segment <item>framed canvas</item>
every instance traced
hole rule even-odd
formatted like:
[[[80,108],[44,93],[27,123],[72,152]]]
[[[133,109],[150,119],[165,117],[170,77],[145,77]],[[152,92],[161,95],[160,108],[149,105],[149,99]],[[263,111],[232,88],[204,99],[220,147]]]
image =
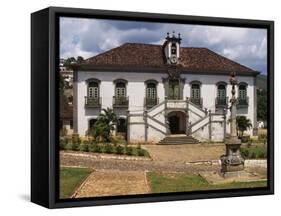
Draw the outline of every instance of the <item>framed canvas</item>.
[[[129,12],[51,7],[32,13],[31,18],[31,99],[32,132],[31,149],[31,202],[50,208],[73,207],[83,206],[181,200],[274,194],[274,154],[273,150],[274,116],[274,21],[269,21]]]

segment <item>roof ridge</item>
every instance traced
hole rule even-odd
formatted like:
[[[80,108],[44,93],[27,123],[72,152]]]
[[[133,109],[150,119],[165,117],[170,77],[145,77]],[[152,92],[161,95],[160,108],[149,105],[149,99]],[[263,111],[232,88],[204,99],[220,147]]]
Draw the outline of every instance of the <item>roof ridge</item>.
[[[83,61],[87,61],[87,60],[95,58],[101,55],[103,55],[111,52],[115,50],[120,48],[126,44],[127,43],[124,43],[120,45],[111,49],[107,50],[96,55],[88,58]]]

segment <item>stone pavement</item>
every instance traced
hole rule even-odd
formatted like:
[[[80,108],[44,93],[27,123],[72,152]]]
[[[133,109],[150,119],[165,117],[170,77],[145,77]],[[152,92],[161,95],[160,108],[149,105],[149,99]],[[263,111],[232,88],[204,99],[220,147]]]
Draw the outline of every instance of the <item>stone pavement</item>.
[[[85,197],[111,196],[122,195],[145,194],[150,192],[150,188],[147,182],[146,177],[146,173],[137,171],[121,171],[123,172],[112,170],[99,170],[93,172],[76,191],[72,197],[74,198]]]

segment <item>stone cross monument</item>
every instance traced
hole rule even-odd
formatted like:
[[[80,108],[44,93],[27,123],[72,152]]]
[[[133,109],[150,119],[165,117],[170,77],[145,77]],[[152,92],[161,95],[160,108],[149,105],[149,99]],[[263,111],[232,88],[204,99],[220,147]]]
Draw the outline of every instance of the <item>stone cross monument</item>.
[[[230,137],[226,138],[225,140],[226,150],[226,154],[221,156],[221,175],[224,177],[231,177],[240,176],[240,175],[244,169],[244,159],[241,155],[240,151],[241,141],[237,136],[236,121],[237,107],[236,109],[237,100],[235,95],[236,91],[236,89],[237,81],[236,76],[234,71],[232,74],[231,72],[230,83],[232,86],[232,90],[231,92],[232,96],[230,100],[231,105],[230,108],[231,113],[230,120]]]

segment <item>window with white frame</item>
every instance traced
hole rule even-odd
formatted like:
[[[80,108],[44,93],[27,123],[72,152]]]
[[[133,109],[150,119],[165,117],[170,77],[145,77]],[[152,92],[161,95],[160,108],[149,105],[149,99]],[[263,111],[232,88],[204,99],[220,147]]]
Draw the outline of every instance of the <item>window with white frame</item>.
[[[242,100],[246,100],[247,96],[247,86],[244,84],[240,84],[239,87],[239,98]]]
[[[126,84],[123,82],[117,82],[116,85],[116,89],[115,96],[118,98],[126,97]]]
[[[93,98],[98,98],[99,96],[99,84],[96,82],[92,81],[88,83],[88,97]]]
[[[217,91],[217,95],[219,99],[225,99],[226,97],[226,86],[223,84],[219,84],[218,87]]]
[[[197,84],[192,84],[191,87],[191,98],[196,99],[200,99],[201,95],[200,97],[200,84],[199,84],[195,83]]]
[[[156,93],[157,95],[156,90],[156,84],[154,83],[149,83],[147,84],[146,93],[146,97],[149,98],[154,99],[157,97]]]

